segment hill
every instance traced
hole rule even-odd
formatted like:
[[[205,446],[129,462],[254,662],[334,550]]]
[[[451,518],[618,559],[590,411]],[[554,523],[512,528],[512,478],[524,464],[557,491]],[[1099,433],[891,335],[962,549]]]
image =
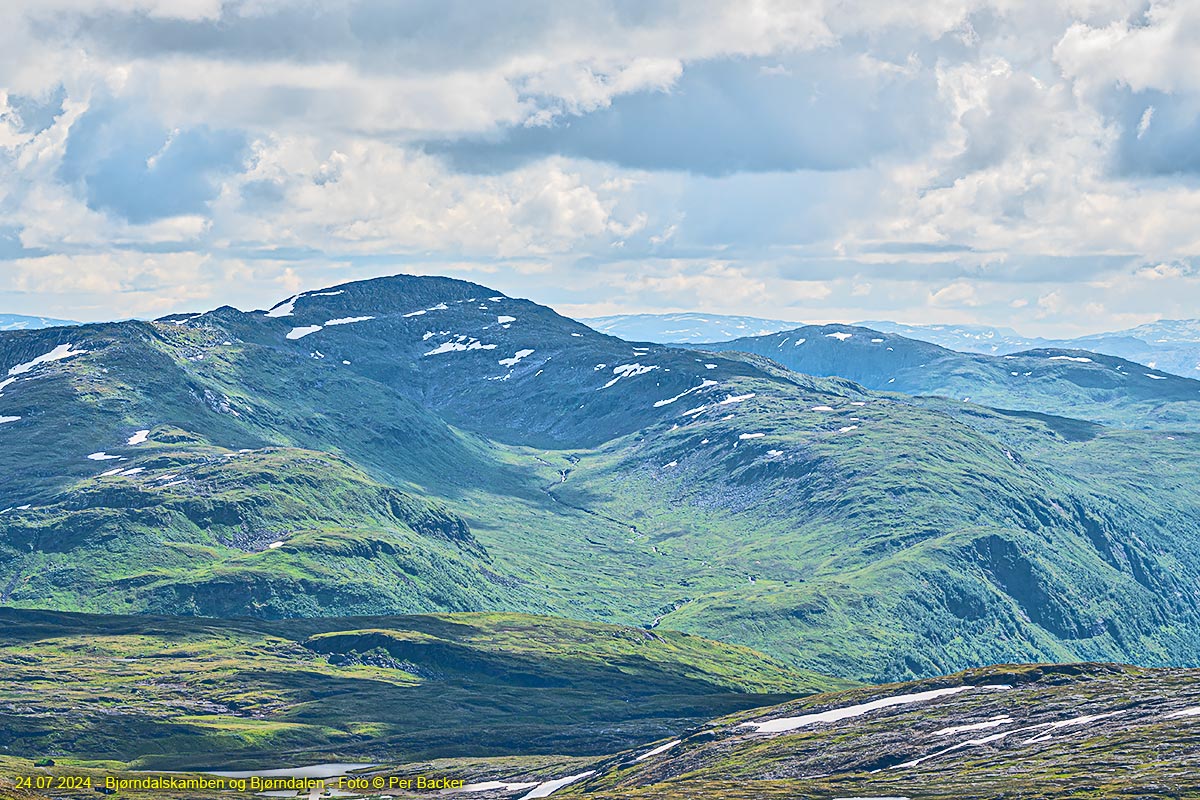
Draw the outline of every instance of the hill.
[[[805,326],[781,333],[696,345],[715,352],[740,351],[764,355],[793,370],[806,374],[847,378],[875,390],[950,397],[989,406],[1069,416],[1113,426],[1175,430],[1200,430],[1200,382],[1111,356],[1081,350],[1035,349],[1002,356],[962,353],[922,341],[853,325]]]
[[[698,797],[755,798],[911,797],[926,800],[988,800],[1001,797],[1041,798],[1190,797],[1200,791],[1200,702],[1195,671],[1153,671],[1114,665],[1000,666],[921,683],[876,687],[792,702],[765,712],[759,709],[715,721],[653,748],[646,746],[603,762],[565,794],[663,800]]]
[[[791,668],[756,652],[684,634],[512,614],[479,614],[304,620],[278,622],[83,615],[0,609],[0,747],[6,755],[33,760],[49,756],[62,763],[119,762],[128,768],[207,769],[265,768],[292,763],[548,754],[599,755],[683,730],[705,719],[849,684]]]
[[[629,343],[591,330],[540,306],[461,281],[403,276],[304,293],[264,313],[223,308],[197,316],[0,334],[1,414],[0,439],[9,468],[0,474],[0,594],[7,605],[111,613],[172,613],[270,618],[478,611],[518,611],[685,631],[750,646],[797,666],[856,679],[884,680],[934,675],[997,661],[1123,660],[1147,664],[1191,664],[1200,650],[1200,484],[1195,433],[1123,430],[1035,412],[1002,412],[950,400],[874,392],[844,379],[801,376],[761,357]]]

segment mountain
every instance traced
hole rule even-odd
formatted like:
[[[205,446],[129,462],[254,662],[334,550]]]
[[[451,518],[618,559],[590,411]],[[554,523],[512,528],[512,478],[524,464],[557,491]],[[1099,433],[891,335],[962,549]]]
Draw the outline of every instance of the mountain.
[[[666,343],[693,343],[725,340],[740,337],[761,335],[794,328],[801,323],[751,317],[696,313],[682,313],[654,314],[630,314],[581,319],[586,324],[597,331],[632,341]]]
[[[766,356],[795,371],[816,376],[837,376],[851,380],[871,389],[956,398],[995,407],[1061,415],[1121,427],[1200,431],[1200,382],[1125,360],[1088,351],[1042,348],[1001,356],[961,353],[926,342],[852,325],[807,326],[779,333],[696,346],[716,352],[741,351]]]
[[[362,761],[545,754],[601,755],[679,732],[714,717],[851,684],[791,668],[753,651],[683,634],[513,614],[485,614],[267,621],[103,616],[0,609],[0,697],[0,748],[7,755],[31,759],[47,756],[113,761],[140,768],[260,768],[306,760]],[[79,707],[102,706],[110,713],[78,715]]]
[[[981,326],[941,325],[911,325],[878,321],[862,322],[862,326],[937,344],[956,350],[1002,355],[1033,349],[1085,350],[1121,358],[1186,377],[1197,377],[1200,370],[1200,320],[1164,320],[1121,331],[1095,334],[1069,339],[1024,338],[1010,329]]]
[[[80,324],[73,321],[31,316],[8,314],[0,314],[0,331],[29,330],[51,327],[75,325]]]
[[[536,304],[450,279],[399,276],[302,293],[263,313],[224,308],[193,316],[0,334],[0,441],[7,469],[0,473],[0,598],[9,606],[77,611],[275,618],[486,611],[534,613],[693,633],[754,648],[796,667],[871,682],[931,675],[999,661],[1123,660],[1146,664],[1193,664],[1200,646],[1200,485],[1196,433],[1120,429],[1070,418],[870,390],[849,380],[798,375],[761,356],[629,343],[600,333]]]
[[[1009,328],[974,325],[927,324],[916,325],[883,321],[864,321],[851,325],[935,344],[961,352],[1005,355],[1033,349],[1084,350],[1113,356],[1185,377],[1200,377],[1200,320],[1163,320],[1122,331],[1095,334],[1071,339],[1052,339],[1024,336]],[[802,327],[801,323],[759,318],[696,313],[616,315],[582,320],[594,329],[630,340],[662,343],[701,344],[771,334]]]

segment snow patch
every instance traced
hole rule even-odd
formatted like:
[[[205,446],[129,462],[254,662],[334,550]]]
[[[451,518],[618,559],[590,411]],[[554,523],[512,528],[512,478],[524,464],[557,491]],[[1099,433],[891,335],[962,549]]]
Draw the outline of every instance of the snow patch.
[[[798,346],[803,344],[807,341],[806,338],[800,338],[795,341],[794,346]]]
[[[429,356],[458,351],[481,350],[489,350],[494,349],[498,346],[494,344],[484,344],[474,338],[470,338],[466,343],[455,341],[444,342],[436,348],[423,354],[423,356]]]
[[[1156,380],[1166,380],[1167,378],[1166,376],[1162,376],[1149,373],[1145,373],[1146,377]]]
[[[286,335],[286,339],[293,340],[299,339],[316,332],[322,329],[323,326],[319,325],[311,325],[309,326],[295,327]]]
[[[642,761],[664,752],[680,744],[681,740],[677,739],[659,746],[639,756],[634,760],[638,761]]]
[[[965,732],[979,730],[985,730],[1012,723],[1011,717],[1004,715],[984,722],[943,728],[932,732],[932,736],[945,736]]]
[[[423,309],[411,312],[402,315],[402,317],[408,318],[409,317],[414,317],[426,314],[428,312]]]
[[[145,467],[133,467],[122,471],[118,474],[122,476],[126,476],[138,474],[145,471]]]
[[[355,317],[351,317],[332,319],[325,322],[325,326],[330,326],[350,324],[371,320],[376,318],[373,316],[359,316]]]
[[[56,346],[49,352],[30,361],[11,367],[8,371],[8,376],[17,376],[28,372],[35,367],[41,364],[69,358],[87,353],[87,350],[72,350],[73,345],[68,343]],[[5,381],[4,386],[11,382]]]
[[[1125,713],[1122,711],[1117,711],[1108,713],[1095,715],[1088,715],[1070,719],[1055,722],[1048,725],[1049,730],[1042,734],[1025,742],[1025,744],[1038,743],[1048,741],[1052,738],[1052,734],[1057,730],[1064,727],[1072,727],[1085,724],[1119,715]]]
[[[132,436],[130,436],[127,441],[127,445],[137,445],[146,441],[149,433],[149,429],[137,430]]]
[[[826,334],[826,338],[835,338],[843,342],[850,338],[852,338],[853,334],[844,332],[837,332],[835,333]]]
[[[707,369],[715,369],[719,366],[717,364],[705,363],[704,366]],[[1200,368],[1200,365],[1198,365],[1198,368]]]
[[[739,440],[745,440],[761,438],[765,436],[765,433],[758,432],[756,433],[744,433],[739,436]]]
[[[523,349],[516,352],[513,357],[499,360],[498,363],[503,366],[514,366],[527,356],[532,355],[535,351],[532,349]]]
[[[737,395],[729,395],[723,400],[717,403],[718,406],[739,403],[753,398],[757,395],[754,393],[747,393],[749,394]]]
[[[819,405],[811,408],[812,411],[829,412],[835,411],[832,407],[827,405]]]
[[[19,420],[22,418],[19,416],[0,416],[0,424],[5,424],[14,422]]]
[[[657,401],[652,405],[656,408],[668,405],[673,403],[685,396],[708,387],[718,385],[717,381],[705,379],[700,385],[693,387],[682,392],[673,397],[663,400]]]
[[[759,733],[781,733],[816,724],[836,722],[845,719],[861,716],[875,710],[896,706],[925,702],[969,690],[976,687],[962,686],[934,690],[885,698],[852,706],[799,716],[776,719],[762,722],[751,722],[743,723],[737,727],[755,727]]]
[[[858,425],[852,425],[848,426],[845,426],[838,429],[838,433],[844,433],[852,431],[858,428]]]
[[[579,774],[541,783],[535,788],[527,794],[523,796],[520,800],[532,800],[547,797],[560,788],[583,779],[595,773],[593,769]]]
[[[90,460],[99,461],[120,459],[120,456],[108,454],[102,451],[100,451],[88,455],[87,458]]]
[[[283,546],[284,543],[281,541],[276,541],[268,544],[268,549],[277,549]]]
[[[774,449],[768,451],[767,455],[773,457],[783,456],[783,451]]]
[[[1076,357],[1061,355],[1053,356],[1048,360],[1062,360],[1080,363],[1093,363],[1093,359],[1086,357]]]
[[[122,471],[122,468],[118,467],[116,468],[110,469],[100,473],[98,477],[103,477],[112,476]]]
[[[516,317],[504,315],[497,316],[497,322],[500,324],[507,324],[516,321]]]
[[[617,365],[612,370],[616,377],[607,382],[602,388],[608,388],[615,384],[622,378],[632,377],[650,372],[659,368],[657,365],[642,365],[639,363]]]
[[[524,783],[509,783],[498,781],[488,781],[466,785],[455,791],[463,793],[469,793],[500,790],[513,792],[538,786],[536,782]]]
[[[296,295],[278,304],[266,312],[266,316],[272,318],[276,318],[292,316],[295,303],[302,295]]]
[[[1165,716],[1167,719],[1196,716],[1200,716],[1200,707],[1191,707],[1174,712]]]

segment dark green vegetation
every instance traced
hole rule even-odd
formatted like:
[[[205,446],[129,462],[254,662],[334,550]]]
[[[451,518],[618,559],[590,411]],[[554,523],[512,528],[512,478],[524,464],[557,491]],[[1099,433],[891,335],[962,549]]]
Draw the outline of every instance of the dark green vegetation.
[[[305,294],[268,316],[225,308],[196,317],[0,334],[0,371],[52,353],[88,352],[24,368],[0,393],[0,443],[0,597],[14,607],[273,618],[483,610],[528,612],[682,630],[757,648],[794,665],[854,678],[885,680],[940,674],[995,661],[1121,660],[1149,664],[1193,664],[1200,649],[1200,483],[1196,433],[1125,430],[1034,412],[1002,412],[944,399],[877,393],[844,379],[801,376],[761,357],[633,344],[596,333],[545,308],[457,280],[398,277]]]
[[[772,334],[694,346],[718,352],[739,351],[764,355],[803,374],[846,378],[874,390],[955,398],[993,407],[1024,410],[1068,416],[1119,427],[1200,431],[1200,382],[1112,356],[1085,351],[1041,348],[1002,356],[955,352],[935,344],[861,327],[842,325],[804,326]]]
[[[268,768],[303,763],[490,756],[515,753],[596,756],[675,733],[708,718],[849,684],[789,667],[753,651],[684,634],[512,614],[482,614],[275,621],[100,616],[0,609],[0,749],[7,755],[33,760],[50,756],[61,766],[114,762],[140,768]]]

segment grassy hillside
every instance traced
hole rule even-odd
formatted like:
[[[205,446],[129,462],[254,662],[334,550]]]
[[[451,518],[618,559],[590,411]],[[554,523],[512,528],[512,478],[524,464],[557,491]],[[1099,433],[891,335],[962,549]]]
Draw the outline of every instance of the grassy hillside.
[[[139,767],[173,768],[266,767],[318,761],[368,761],[525,754],[597,755],[676,732],[707,717],[778,702],[781,697],[827,690],[847,682],[795,669],[753,651],[684,634],[511,614],[473,614],[266,621],[84,615],[0,608],[0,746],[7,755],[72,763],[111,761]]]
[[[874,681],[928,676],[995,661],[1084,659],[1191,665],[1200,649],[1200,484],[1196,434],[1122,430],[1034,412],[1001,412],[950,400],[873,392],[844,379],[804,377],[762,357],[633,344],[597,333],[533,304],[446,279],[396,278],[351,284],[293,298],[267,314],[222,309],[192,318],[0,334],[0,369],[18,370],[0,398],[0,438],[12,468],[0,473],[0,588],[6,605],[117,613],[146,612],[270,618],[463,611],[523,611],[649,627],[663,625],[742,644],[818,671]]]

